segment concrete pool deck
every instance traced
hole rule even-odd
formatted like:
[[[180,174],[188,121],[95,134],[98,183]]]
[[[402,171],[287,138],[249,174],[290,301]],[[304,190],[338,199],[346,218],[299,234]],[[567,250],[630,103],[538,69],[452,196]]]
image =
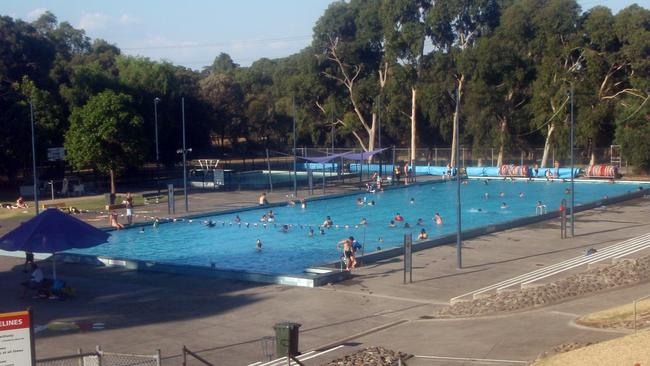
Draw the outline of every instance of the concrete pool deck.
[[[457,271],[454,246],[432,248],[414,254],[413,284],[402,285],[402,257],[392,258],[358,269],[351,280],[314,289],[248,283],[156,273],[139,273],[118,268],[106,268],[72,264],[59,266],[56,272],[78,290],[78,297],[64,301],[18,298],[18,283],[24,279],[21,258],[0,257],[0,290],[4,295],[0,303],[0,312],[19,310],[30,306],[34,307],[36,324],[43,325],[53,321],[75,321],[82,324],[105,323],[105,330],[81,332],[45,331],[36,334],[37,356],[41,358],[74,353],[78,347],[88,350],[100,343],[106,351],[152,353],[160,347],[166,365],[181,364],[179,355],[183,345],[218,365],[244,365],[263,360],[261,337],[273,335],[273,324],[287,320],[301,323],[300,350],[304,351],[343,341],[350,345],[317,359],[307,361],[307,365],[317,365],[360,347],[377,345],[418,355],[483,358],[507,360],[530,360],[554,345],[571,341],[594,342],[615,337],[621,333],[575,327],[570,322],[577,316],[624,303],[650,293],[649,283],[579,298],[538,309],[475,319],[440,320],[422,319],[455,296],[584,253],[589,247],[600,248],[650,231],[650,199],[640,198],[601,209],[592,210],[577,214],[575,238],[560,240],[558,220],[552,220],[466,240],[463,252],[464,268]],[[416,359],[408,365],[450,364],[446,361]],[[650,255],[649,250],[633,254],[637,256]]]

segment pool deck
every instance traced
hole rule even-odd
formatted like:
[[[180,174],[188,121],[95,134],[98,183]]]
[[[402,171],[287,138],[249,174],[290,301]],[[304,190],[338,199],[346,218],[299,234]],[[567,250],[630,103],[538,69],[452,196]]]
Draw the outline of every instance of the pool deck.
[[[105,323],[105,329],[85,332],[42,331],[36,335],[37,357],[42,358],[74,353],[80,347],[88,351],[99,343],[106,351],[148,353],[161,349],[165,365],[181,365],[180,352],[183,345],[218,365],[244,365],[263,360],[261,337],[273,335],[273,324],[287,320],[301,323],[300,350],[305,351],[342,342],[349,344],[323,357],[307,361],[306,365],[316,365],[363,347],[378,345],[419,355],[527,361],[555,345],[567,342],[595,342],[619,336],[617,332],[587,329],[572,325],[572,320],[580,315],[629,302],[636,298],[650,294],[650,283],[643,284],[574,299],[545,307],[503,315],[473,319],[441,320],[421,319],[457,295],[569,258],[581,255],[590,247],[601,248],[650,231],[650,199],[640,198],[631,201],[576,214],[576,237],[564,240],[559,239],[559,223],[556,219],[479,237],[464,242],[463,269],[456,269],[456,254],[453,246],[438,247],[414,253],[413,284],[402,285],[402,257],[391,258],[356,270],[352,279],[332,285],[312,289],[240,282],[157,273],[139,273],[123,269],[70,264],[57,267],[57,272],[78,290],[78,297],[64,301],[18,298],[18,283],[25,278],[20,258],[0,257],[0,290],[4,294],[0,303],[0,312],[11,311],[33,306],[36,324],[42,325],[52,321],[76,321],[84,324]],[[409,366],[451,364],[447,361],[417,359],[409,362]],[[223,199],[249,204],[257,198],[231,195]],[[650,255],[650,250],[645,250],[633,256]]]

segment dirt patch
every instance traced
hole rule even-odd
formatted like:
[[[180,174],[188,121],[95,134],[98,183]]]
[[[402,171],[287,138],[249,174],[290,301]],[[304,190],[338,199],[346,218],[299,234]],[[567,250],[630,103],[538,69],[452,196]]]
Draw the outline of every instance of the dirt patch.
[[[352,366],[365,365],[388,366],[398,365],[399,360],[404,361],[413,356],[401,352],[397,352],[381,347],[371,347],[343,357],[322,365],[323,366]]]
[[[535,287],[492,294],[481,298],[459,303],[439,309],[433,314],[437,317],[455,317],[478,316],[494,313],[518,310],[546,305],[570,298],[613,288],[631,285],[650,280],[650,256],[637,259],[627,259],[611,265],[598,267],[546,284]]]

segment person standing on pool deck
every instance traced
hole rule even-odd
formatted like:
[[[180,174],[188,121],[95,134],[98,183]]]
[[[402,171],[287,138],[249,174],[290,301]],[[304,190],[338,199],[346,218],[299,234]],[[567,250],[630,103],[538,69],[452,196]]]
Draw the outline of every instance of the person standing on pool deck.
[[[268,205],[268,201],[266,196],[266,192],[264,192],[260,195],[259,200],[259,205],[261,206]]]
[[[127,193],[126,197],[123,202],[124,206],[125,204],[126,212],[127,222],[130,226],[131,225],[133,221],[133,206],[134,208],[133,202],[133,198],[131,194],[132,193]]]
[[[349,238],[347,238],[337,243],[337,248],[342,248],[344,256],[346,260],[346,271],[350,271],[351,269],[353,252],[352,251],[352,241],[349,240]]]

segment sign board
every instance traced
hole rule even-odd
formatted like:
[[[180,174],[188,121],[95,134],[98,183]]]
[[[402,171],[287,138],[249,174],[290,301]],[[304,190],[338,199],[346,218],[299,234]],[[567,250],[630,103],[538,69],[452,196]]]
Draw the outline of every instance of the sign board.
[[[31,322],[31,311],[19,311],[21,312],[6,313],[0,314],[0,365],[5,366],[26,366],[35,365],[35,352],[33,338],[33,332]]]
[[[48,161],[60,161],[65,159],[65,152],[63,147],[58,147],[56,148],[48,148],[47,151],[47,155]]]
[[[412,236],[412,234],[404,235],[404,278],[403,282],[406,283],[407,272],[409,275],[409,283],[412,283]]]

